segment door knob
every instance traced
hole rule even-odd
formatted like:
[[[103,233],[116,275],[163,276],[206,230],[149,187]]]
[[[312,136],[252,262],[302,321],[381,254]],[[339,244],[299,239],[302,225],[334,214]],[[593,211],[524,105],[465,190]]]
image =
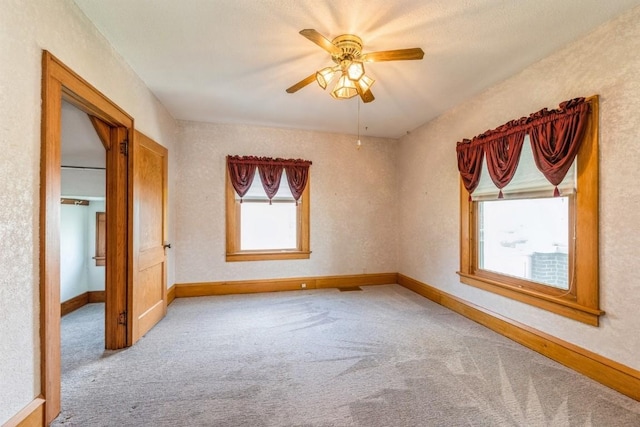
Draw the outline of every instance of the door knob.
[[[169,248],[169,249],[171,248],[171,244],[169,242],[165,242],[163,245],[164,250],[165,249]]]

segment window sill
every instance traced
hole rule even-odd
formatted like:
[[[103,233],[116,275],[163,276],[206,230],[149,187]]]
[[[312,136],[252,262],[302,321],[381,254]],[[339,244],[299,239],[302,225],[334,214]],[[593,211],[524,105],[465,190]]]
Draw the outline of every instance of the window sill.
[[[284,250],[280,251],[245,251],[226,254],[226,261],[229,262],[254,261],[281,260],[309,259],[311,252],[309,251]]]
[[[605,312],[596,308],[589,307],[579,304],[574,301],[565,299],[561,297],[549,295],[538,291],[514,286],[502,283],[479,276],[460,272],[456,272],[460,277],[460,281],[466,284],[516,300],[593,326],[599,326],[599,316],[605,314]]]

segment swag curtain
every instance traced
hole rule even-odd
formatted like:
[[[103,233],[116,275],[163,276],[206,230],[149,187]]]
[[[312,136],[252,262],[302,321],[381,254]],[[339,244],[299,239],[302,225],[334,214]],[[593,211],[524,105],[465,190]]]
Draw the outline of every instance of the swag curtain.
[[[498,198],[502,198],[502,190],[512,179],[517,168],[525,136],[529,133],[534,160],[538,169],[552,185],[556,186],[553,196],[560,196],[557,187],[563,180],[572,164],[579,149],[585,133],[590,107],[584,98],[576,98],[560,104],[558,109],[549,111],[544,109],[523,118],[511,121],[493,130],[488,131],[470,140],[466,139],[457,143],[456,148],[459,169],[463,183],[470,195],[479,183],[483,154],[487,159],[487,167],[492,181],[500,191]]]
[[[258,170],[261,180],[263,188],[269,199],[271,205],[271,199],[275,196],[278,191],[280,184],[283,169],[282,165],[267,163],[258,166]]]
[[[293,196],[297,204],[307,184],[308,178],[308,171],[312,161],[297,159],[288,159],[248,156],[227,156],[227,165],[231,182],[236,192],[241,199],[245,195],[252,183],[257,168],[261,179],[263,188],[271,203],[272,198],[276,195],[280,186],[283,170],[286,170],[287,181]]]

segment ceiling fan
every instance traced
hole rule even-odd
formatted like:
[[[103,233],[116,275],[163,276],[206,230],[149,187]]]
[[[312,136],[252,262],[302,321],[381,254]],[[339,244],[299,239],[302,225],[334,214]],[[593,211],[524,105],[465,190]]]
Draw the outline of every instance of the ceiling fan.
[[[362,53],[362,40],[357,36],[350,34],[339,35],[330,41],[314,29],[304,29],[299,33],[328,52],[336,65],[324,68],[314,73],[287,89],[287,93],[295,93],[315,80],[324,90],[328,86],[336,75],[340,76],[338,81],[331,93],[335,99],[348,99],[359,95],[364,103],[371,102],[375,99],[369,87],[376,81],[365,75],[364,62],[373,62],[407,60],[421,60],[425,54],[421,48],[414,48]]]

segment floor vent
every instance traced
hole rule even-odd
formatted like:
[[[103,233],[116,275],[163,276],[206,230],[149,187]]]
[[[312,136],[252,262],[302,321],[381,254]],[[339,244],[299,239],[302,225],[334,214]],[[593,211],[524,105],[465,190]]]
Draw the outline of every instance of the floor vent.
[[[363,291],[362,290],[359,286],[355,286],[351,287],[340,287],[337,289],[341,292],[359,291]]]

